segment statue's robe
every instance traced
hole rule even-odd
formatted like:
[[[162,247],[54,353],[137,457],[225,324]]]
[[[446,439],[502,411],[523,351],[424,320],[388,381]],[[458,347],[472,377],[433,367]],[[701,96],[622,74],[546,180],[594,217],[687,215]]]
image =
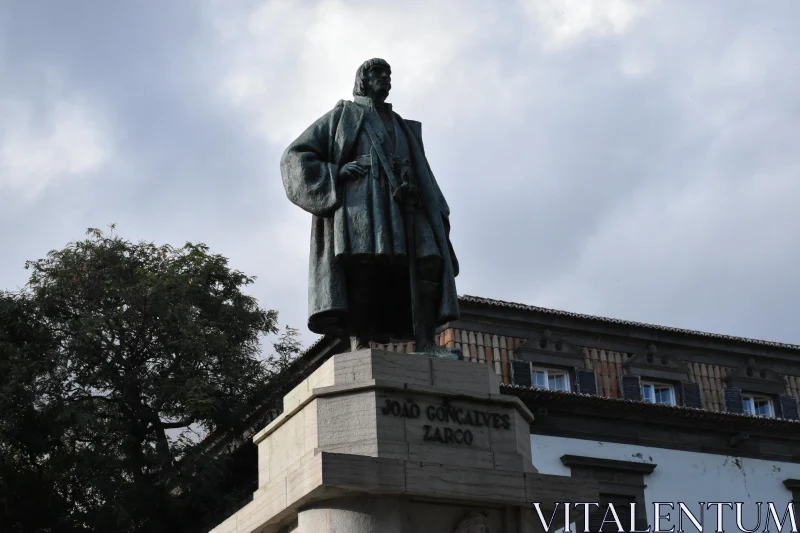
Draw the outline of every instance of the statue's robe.
[[[348,333],[349,296],[347,270],[354,260],[371,262],[379,274],[374,281],[375,290],[370,291],[370,319],[375,339],[410,339],[412,331],[406,240],[403,213],[400,204],[392,199],[390,186],[365,127],[365,121],[370,121],[387,156],[392,154],[410,159],[420,197],[415,224],[416,257],[438,257],[441,273],[437,325],[457,319],[459,315],[455,279],[458,273],[458,263],[449,238],[449,208],[434,177],[425,155],[419,122],[403,119],[389,107],[389,121],[382,120],[368,99],[356,96],[355,102],[342,100],[329,112],[316,121],[285,150],[281,159],[281,174],[288,199],[312,215],[312,223],[309,277],[309,330],[322,334],[344,335]],[[357,158],[370,164],[368,176],[337,181],[341,166]],[[393,123],[397,131],[390,131]]]

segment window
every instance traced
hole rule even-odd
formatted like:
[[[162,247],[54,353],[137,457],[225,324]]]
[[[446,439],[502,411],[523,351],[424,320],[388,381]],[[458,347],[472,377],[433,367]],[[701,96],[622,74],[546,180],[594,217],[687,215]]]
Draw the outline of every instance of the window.
[[[613,520],[613,514],[608,511],[608,521],[603,524],[603,520],[606,516],[609,504],[611,504],[616,512],[621,524],[626,531],[630,528],[631,520],[631,503],[636,503],[636,496],[616,494],[606,494],[600,493],[599,500],[600,507],[590,506],[589,529],[590,533],[617,533],[617,527]]]
[[[570,385],[569,372],[565,370],[560,370],[540,368],[532,368],[532,383],[534,387],[562,391],[570,392]]]
[[[674,387],[668,384],[651,382],[642,382],[642,400],[649,403],[672,405],[676,405],[675,398]]]
[[[634,523],[636,530],[647,530],[647,521],[644,491],[645,487],[644,476],[651,474],[656,467],[653,463],[632,462],[581,456],[563,455],[561,459],[562,464],[569,467],[573,478],[591,479],[598,483],[600,508],[590,506],[589,523],[584,526],[582,512],[578,515],[575,531],[582,532],[585,526],[593,533],[601,531],[601,525],[609,503],[613,505],[625,531],[629,530],[631,523],[631,512],[635,510]],[[602,529],[603,533],[617,533],[617,529],[613,521],[613,516],[609,513],[610,522],[606,522]],[[636,503],[635,509],[631,509],[630,503]]]
[[[742,394],[743,406],[743,413],[748,415],[771,418],[775,416],[772,401],[769,397],[747,394]]]

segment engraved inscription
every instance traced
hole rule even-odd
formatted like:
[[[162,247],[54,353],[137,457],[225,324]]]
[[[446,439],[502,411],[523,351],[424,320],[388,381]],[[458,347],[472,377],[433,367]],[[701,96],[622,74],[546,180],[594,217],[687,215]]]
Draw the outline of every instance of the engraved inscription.
[[[445,444],[471,445],[475,438],[468,427],[485,427],[500,430],[510,430],[511,422],[509,414],[500,413],[455,407],[445,400],[441,405],[428,405],[423,408],[415,400],[406,398],[402,402],[387,398],[380,410],[383,415],[414,419],[420,418],[423,414],[428,421],[439,424],[423,425],[424,434],[422,436],[423,441],[437,442]]]

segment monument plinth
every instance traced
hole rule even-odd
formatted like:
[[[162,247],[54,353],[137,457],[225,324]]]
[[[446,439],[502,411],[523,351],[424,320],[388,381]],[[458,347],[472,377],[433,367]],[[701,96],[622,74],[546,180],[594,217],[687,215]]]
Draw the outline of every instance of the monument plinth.
[[[497,533],[538,531],[531,503],[540,501],[545,512],[557,501],[594,501],[596,488],[584,480],[539,474],[531,461],[530,429],[534,416],[517,397],[500,394],[498,378],[488,365],[368,349],[335,355],[284,398],[284,413],[253,437],[258,447],[259,486],[252,502],[214,529],[212,533]]]

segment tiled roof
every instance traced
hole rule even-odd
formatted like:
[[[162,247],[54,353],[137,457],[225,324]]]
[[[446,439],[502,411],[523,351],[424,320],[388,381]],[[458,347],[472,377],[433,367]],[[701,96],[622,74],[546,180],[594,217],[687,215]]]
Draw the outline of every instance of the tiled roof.
[[[734,341],[757,345],[782,348],[800,351],[800,345],[784,343],[711,333],[631,321],[584,314],[535,306],[467,295],[459,296],[459,301],[483,305],[525,310],[548,314],[595,321],[605,323],[639,327],[653,330],[657,330],[729,341]]]

